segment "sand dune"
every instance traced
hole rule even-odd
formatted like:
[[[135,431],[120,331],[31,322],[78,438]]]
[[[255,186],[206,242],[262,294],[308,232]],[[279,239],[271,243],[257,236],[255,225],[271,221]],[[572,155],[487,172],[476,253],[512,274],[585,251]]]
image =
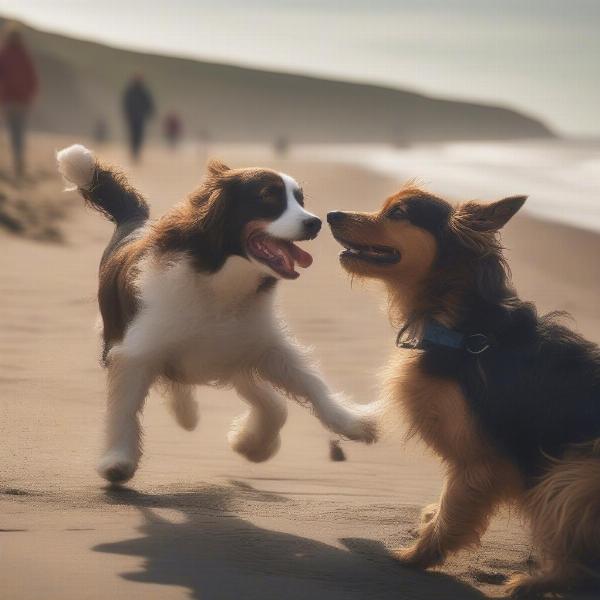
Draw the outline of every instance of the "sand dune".
[[[99,447],[104,395],[97,339],[93,332],[97,262],[112,228],[97,215],[76,204],[64,226],[66,244],[41,244],[0,233],[0,255],[0,595],[8,600],[31,598],[104,598],[301,599],[475,599],[502,594],[498,583],[512,571],[526,568],[531,549],[517,515],[502,514],[495,520],[480,549],[456,556],[439,573],[420,573],[397,567],[385,551],[410,539],[419,508],[435,500],[440,488],[440,465],[419,444],[404,444],[400,430],[372,447],[345,443],[348,462],[331,463],[327,456],[328,435],[306,410],[294,406],[283,434],[283,448],[273,461],[258,465],[247,463],[228,449],[225,439],[228,423],[244,408],[231,391],[200,389],[202,422],[198,431],[190,434],[177,428],[154,393],[145,412],[146,455],[138,475],[124,491],[106,490],[93,470]],[[375,395],[376,371],[393,348],[394,334],[379,309],[377,294],[355,285],[353,289],[338,267],[335,241],[325,232],[310,246],[316,262],[298,281],[281,285],[280,304],[298,338],[313,346],[331,383],[364,402]],[[521,217],[510,226],[505,239],[521,294],[539,301],[543,309],[567,308],[588,337],[600,341],[596,258],[600,247],[599,237]],[[321,215],[332,208],[374,208],[398,183],[356,168],[291,160],[275,161],[269,155],[221,147],[217,154],[236,165],[267,164],[294,174],[306,187],[308,205]],[[151,197],[155,216],[168,208],[199,181],[203,157],[190,151],[173,156],[154,148],[142,166],[131,170],[132,181]],[[39,151],[64,144],[65,139],[35,138]],[[126,165],[123,151],[108,147],[107,158]],[[62,184],[54,180],[57,195]]]

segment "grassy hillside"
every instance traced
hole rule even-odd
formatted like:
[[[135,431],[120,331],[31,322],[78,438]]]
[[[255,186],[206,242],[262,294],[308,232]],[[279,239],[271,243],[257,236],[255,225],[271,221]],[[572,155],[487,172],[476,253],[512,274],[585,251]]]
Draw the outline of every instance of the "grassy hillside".
[[[401,144],[419,141],[435,141],[465,139],[499,139],[548,136],[553,135],[542,122],[512,110],[493,106],[437,99],[410,92],[377,86],[335,81],[127,51],[26,28],[25,33],[40,67],[43,91],[34,119],[34,126],[41,130],[63,133],[89,133],[95,120],[101,116],[108,121],[113,135],[121,132],[121,121],[119,95],[127,79],[136,71],[144,74],[155,96],[160,114],[174,108],[183,116],[188,135],[206,131],[215,140],[270,142],[282,135],[294,142],[379,142]]]

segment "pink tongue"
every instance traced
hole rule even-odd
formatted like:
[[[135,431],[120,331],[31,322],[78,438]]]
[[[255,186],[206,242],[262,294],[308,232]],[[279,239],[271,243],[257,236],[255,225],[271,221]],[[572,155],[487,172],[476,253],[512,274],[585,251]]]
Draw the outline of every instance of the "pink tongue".
[[[267,238],[262,240],[262,244],[269,249],[271,253],[279,257],[289,271],[293,271],[296,262],[301,268],[306,268],[312,264],[313,260],[311,255],[297,246],[292,242],[283,241],[272,238]]]
[[[309,267],[312,263],[313,259],[311,255],[294,244],[290,243],[291,254],[300,267],[305,268]]]

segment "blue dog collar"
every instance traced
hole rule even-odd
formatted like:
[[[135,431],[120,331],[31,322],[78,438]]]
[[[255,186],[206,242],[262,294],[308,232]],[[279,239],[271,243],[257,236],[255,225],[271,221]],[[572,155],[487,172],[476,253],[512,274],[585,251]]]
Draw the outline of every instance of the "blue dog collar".
[[[433,347],[442,347],[455,350],[463,350],[471,354],[480,354],[488,349],[491,345],[488,336],[480,333],[467,335],[457,331],[448,328],[434,321],[426,322],[423,330],[423,334],[420,340],[408,339],[403,339],[406,332],[407,326],[403,327],[398,333],[396,341],[396,346],[404,349],[417,349],[426,350]]]

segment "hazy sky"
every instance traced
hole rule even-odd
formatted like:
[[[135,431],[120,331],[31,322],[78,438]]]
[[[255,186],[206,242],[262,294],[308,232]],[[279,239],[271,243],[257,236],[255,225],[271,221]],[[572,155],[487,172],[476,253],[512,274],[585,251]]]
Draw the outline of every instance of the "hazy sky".
[[[0,0],[0,14],[18,17],[38,27],[129,48],[393,85],[448,97],[490,101],[530,111],[564,133],[600,136],[600,0],[307,0],[300,2],[281,0]]]

